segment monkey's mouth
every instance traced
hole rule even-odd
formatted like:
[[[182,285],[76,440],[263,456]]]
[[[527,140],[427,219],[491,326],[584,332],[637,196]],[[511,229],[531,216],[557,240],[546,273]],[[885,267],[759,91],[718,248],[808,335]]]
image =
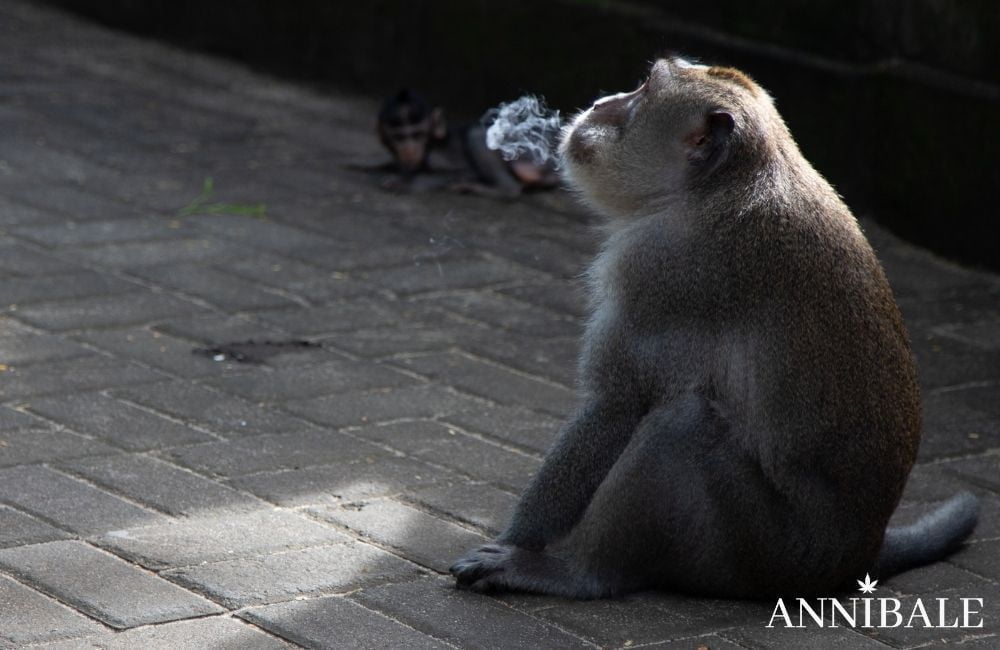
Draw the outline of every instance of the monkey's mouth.
[[[645,94],[648,87],[648,79],[635,90],[628,93],[619,93],[598,99],[590,109],[588,119],[591,123],[617,127],[625,126],[630,120],[636,106]]]

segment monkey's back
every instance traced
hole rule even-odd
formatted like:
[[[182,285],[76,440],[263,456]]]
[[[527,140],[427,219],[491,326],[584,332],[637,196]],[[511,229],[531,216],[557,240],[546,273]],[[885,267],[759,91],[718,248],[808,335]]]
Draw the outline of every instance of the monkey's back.
[[[902,319],[880,264],[850,213],[831,192],[812,192],[802,199],[788,198],[781,206],[758,217],[769,220],[749,246],[743,241],[744,264],[732,277],[749,299],[741,302],[735,311],[754,325],[749,329],[769,334],[748,342],[754,370],[750,388],[743,387],[744,434],[769,481],[783,494],[793,512],[791,537],[801,549],[793,555],[806,575],[811,561],[817,574],[802,584],[814,588],[824,577],[837,584],[869,568],[880,548],[886,524],[897,505],[918,449],[921,422],[920,398],[915,365]],[[754,560],[781,563],[788,550],[779,548]]]
[[[666,217],[637,223],[613,236],[592,270],[598,292],[594,330],[583,370],[597,382],[608,382],[608,368],[619,366],[622,358],[634,358],[637,398],[657,405],[691,389],[707,397],[729,425],[723,443],[737,451],[727,462],[743,467],[732,476],[758,476],[760,491],[748,490],[746,481],[725,474],[712,478],[707,503],[687,521],[713,532],[707,547],[677,549],[697,560],[663,568],[673,586],[723,595],[745,596],[829,588],[863,574],[877,555],[888,519],[898,503],[919,442],[920,404],[915,367],[901,318],[878,260],[846,207],[835,197],[818,202],[809,197],[755,214],[729,215],[679,238]],[[699,454],[718,455],[718,440],[708,439]],[[629,349],[619,349],[617,341],[631,341]]]

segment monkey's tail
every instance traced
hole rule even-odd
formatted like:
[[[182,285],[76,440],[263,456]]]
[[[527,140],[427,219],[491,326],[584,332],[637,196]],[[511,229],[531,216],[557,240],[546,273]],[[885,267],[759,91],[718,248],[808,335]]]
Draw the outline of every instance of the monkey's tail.
[[[908,526],[887,528],[883,544],[876,565],[877,576],[886,577],[942,559],[955,550],[973,531],[978,520],[979,507],[977,498],[969,492],[960,492],[946,501],[933,511]]]

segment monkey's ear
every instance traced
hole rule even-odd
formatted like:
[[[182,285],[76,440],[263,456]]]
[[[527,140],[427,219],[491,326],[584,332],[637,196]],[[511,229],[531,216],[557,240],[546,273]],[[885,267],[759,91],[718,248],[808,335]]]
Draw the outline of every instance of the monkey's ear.
[[[430,127],[431,137],[436,140],[443,140],[447,135],[447,123],[442,108],[436,107],[431,111],[430,118]]]
[[[684,139],[690,161],[695,164],[702,164],[716,157],[717,153],[724,147],[735,128],[735,119],[731,113],[721,110],[717,110],[709,113],[706,117],[704,124],[687,135]]]

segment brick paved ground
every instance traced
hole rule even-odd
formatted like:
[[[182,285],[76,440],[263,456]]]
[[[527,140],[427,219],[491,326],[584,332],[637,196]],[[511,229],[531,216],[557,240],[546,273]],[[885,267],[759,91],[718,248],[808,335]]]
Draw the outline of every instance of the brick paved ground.
[[[572,402],[573,362],[582,314],[576,278],[594,247],[585,220],[563,196],[502,204],[470,197],[390,195],[344,165],[381,160],[371,130],[371,100],[318,94],[220,62],[108,31],[20,1],[0,1],[0,426],[0,646],[173,648],[368,647],[876,647],[909,647],[978,637],[968,647],[997,647],[1000,617],[1000,279],[939,262],[869,226],[912,330],[926,399],[926,438],[900,516],[905,518],[962,487],[981,495],[984,518],[971,544],[948,561],[889,580],[880,595],[986,598],[986,626],[982,631],[896,629],[870,637],[844,629],[765,630],[772,606],[644,594],[618,601],[580,603],[540,597],[490,598],[454,591],[444,572],[457,553],[495,533]],[[191,354],[192,347],[250,339],[286,341],[299,337],[321,347],[274,347],[258,366]],[[212,176],[219,202],[266,203],[267,217],[222,213],[176,216]]]

